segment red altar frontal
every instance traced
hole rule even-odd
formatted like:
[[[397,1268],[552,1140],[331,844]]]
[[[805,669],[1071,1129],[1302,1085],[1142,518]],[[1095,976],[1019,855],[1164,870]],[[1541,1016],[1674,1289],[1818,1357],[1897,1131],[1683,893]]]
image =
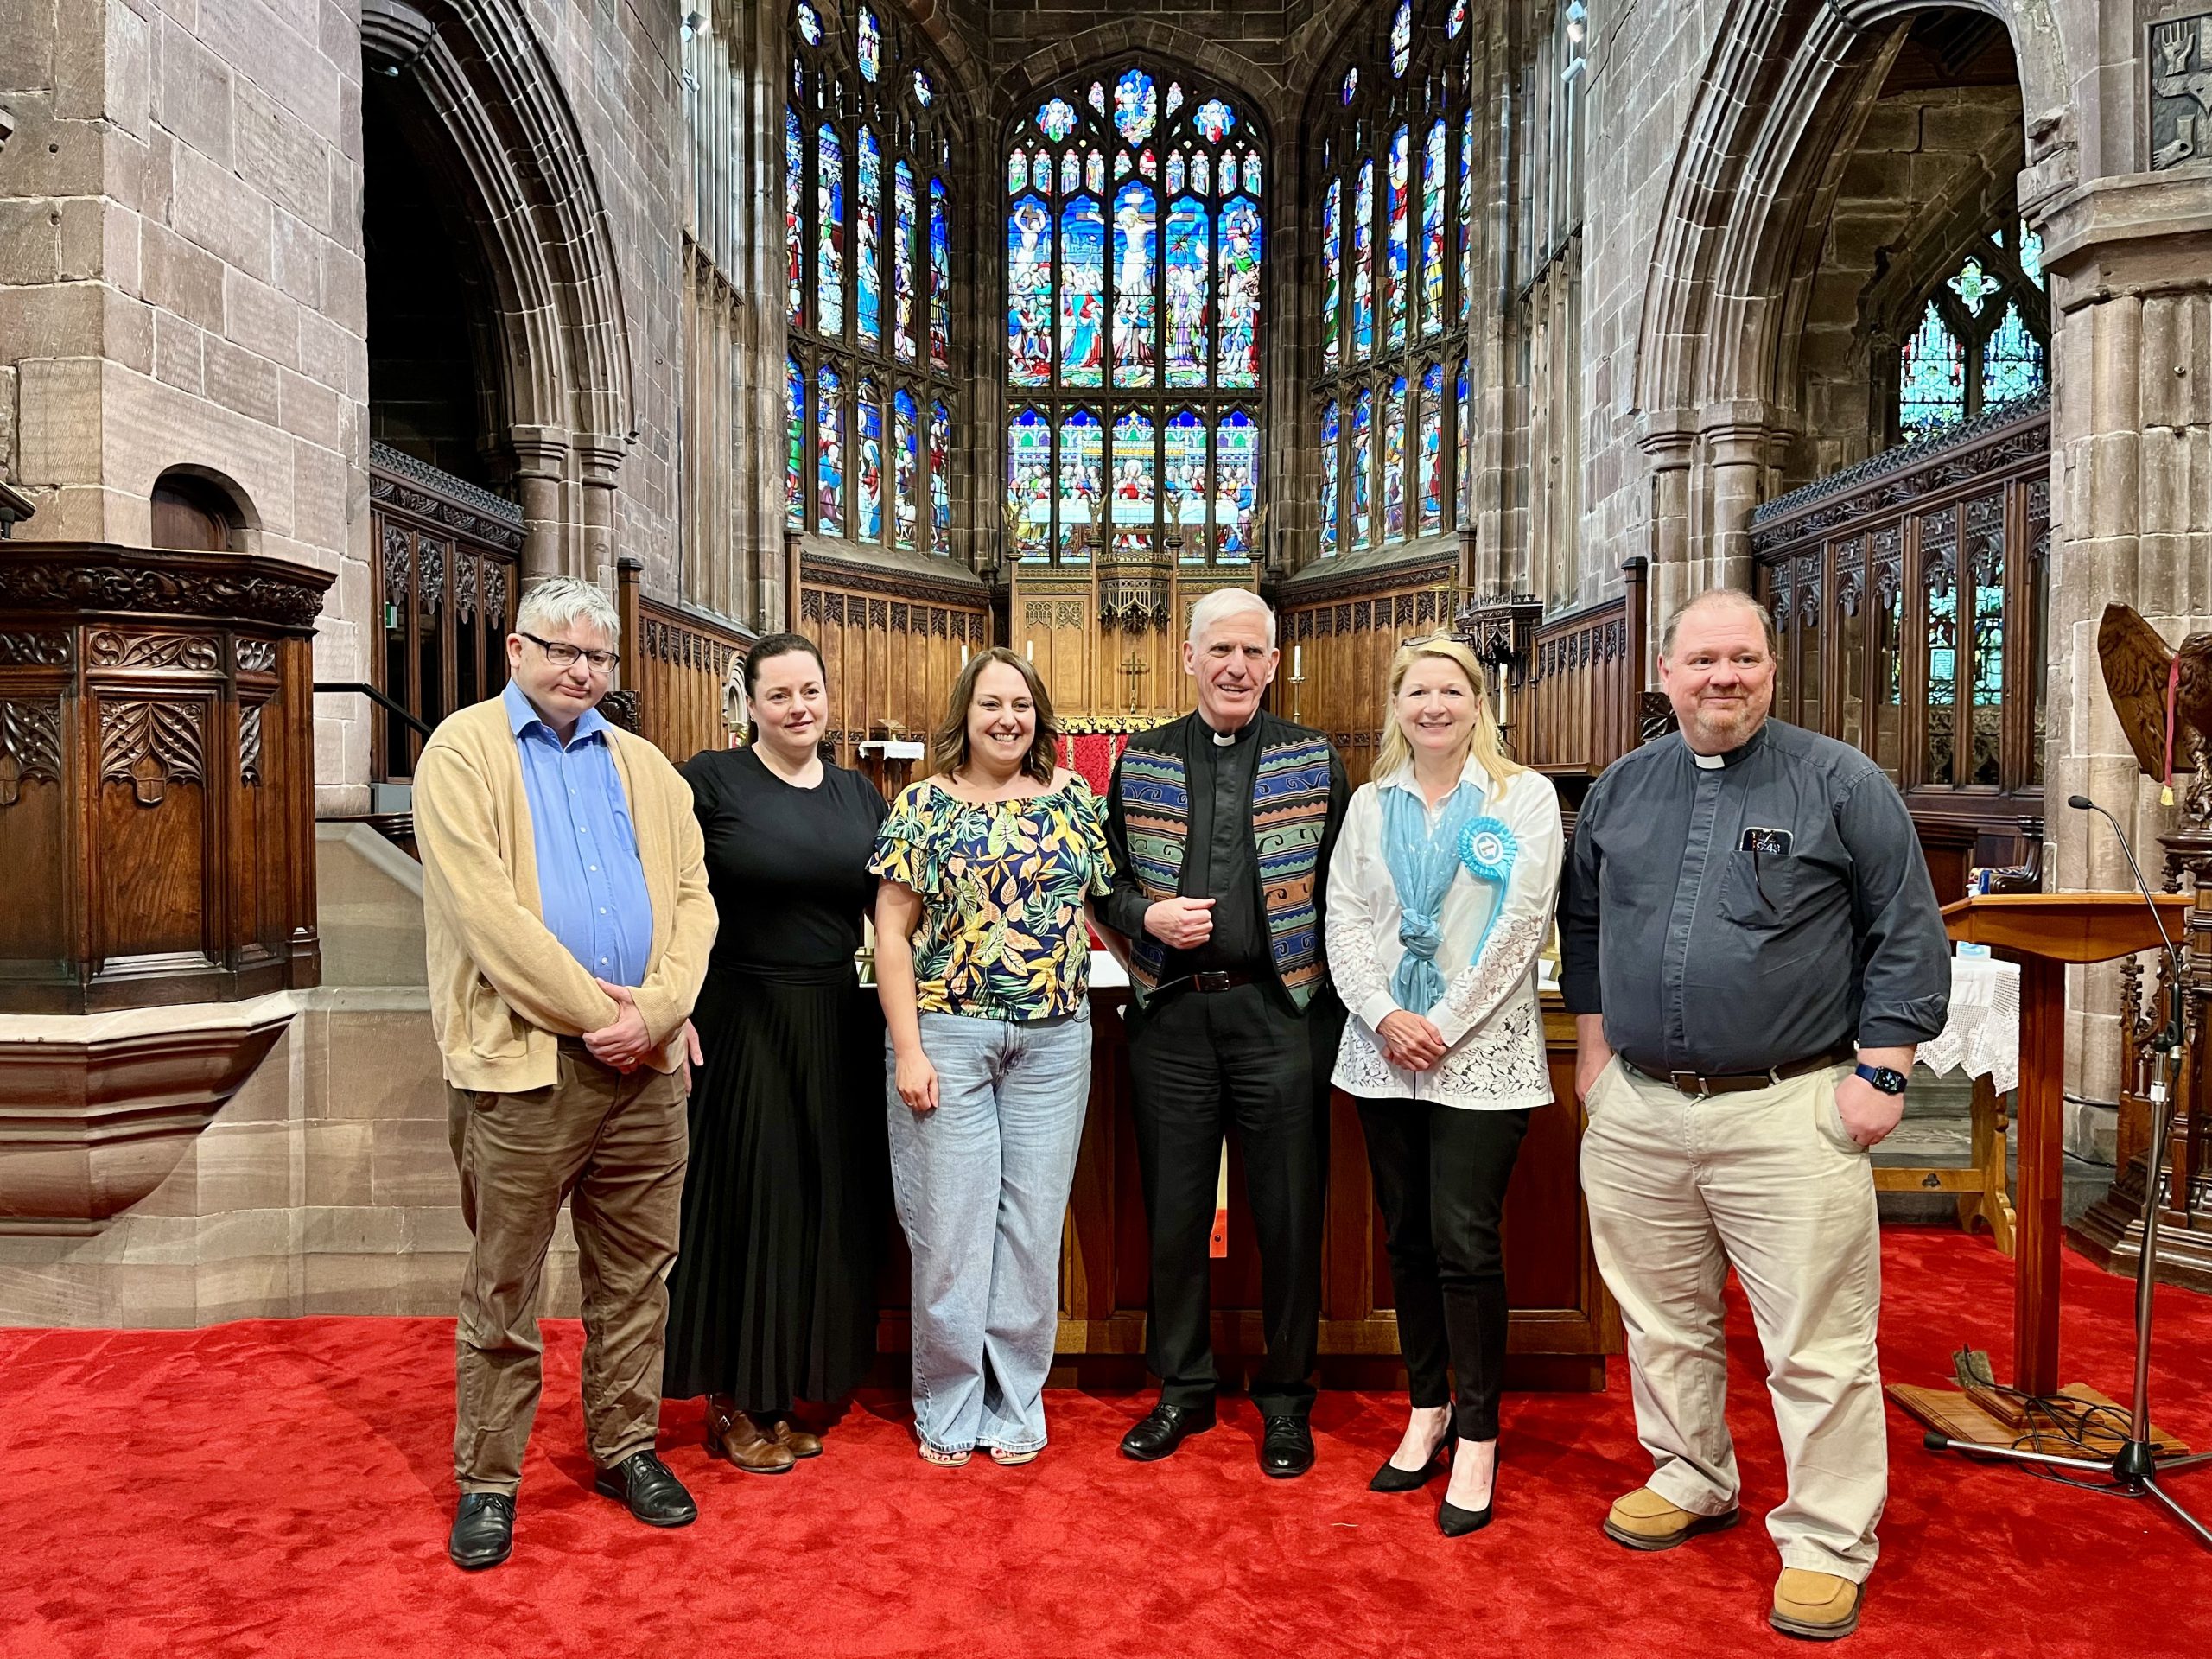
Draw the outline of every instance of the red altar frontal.
[[[1533,1116],[1508,1196],[1504,1236],[1510,1316],[1509,1387],[1594,1391],[1604,1388],[1604,1357],[1622,1348],[1618,1318],[1593,1261],[1577,1168],[1582,1114],[1573,1100],[1574,1026],[1554,993],[1546,993],[1543,1009],[1554,1100]],[[1056,1386],[1135,1387],[1141,1383],[1147,1286],[1146,1222],[1129,1103],[1128,1055],[1122,1012],[1129,996],[1115,963],[1095,957],[1093,1087],[1063,1242]],[[1402,1381],[1394,1302],[1380,1213],[1374,1201],[1358,1112],[1351,1096],[1333,1094],[1319,1339],[1324,1387],[1395,1387]],[[1243,1198],[1242,1166],[1233,1137],[1229,1145],[1227,1250],[1212,1262],[1213,1338],[1224,1383],[1232,1386],[1262,1349],[1259,1261]],[[886,1381],[896,1379],[909,1346],[907,1255],[894,1224],[884,1278],[879,1342]]]

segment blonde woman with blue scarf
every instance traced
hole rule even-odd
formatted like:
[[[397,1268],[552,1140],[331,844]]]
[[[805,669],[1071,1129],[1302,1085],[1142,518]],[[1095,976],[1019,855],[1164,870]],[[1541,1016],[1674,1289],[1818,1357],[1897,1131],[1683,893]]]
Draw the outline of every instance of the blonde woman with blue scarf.
[[[1412,1410],[1401,1445],[1370,1484],[1378,1492],[1418,1491],[1448,1465],[1452,1473],[1437,1523],[1448,1537],[1478,1530],[1491,1521],[1508,1315],[1499,1230],[1506,1189],[1531,1112],[1553,1099],[1538,999],[1538,957],[1552,920],[1564,845],[1559,804],[1549,780],[1506,759],[1477,659],[1459,641],[1441,637],[1403,646],[1391,664],[1387,714],[1374,779],[1353,794],[1329,874],[1326,959],[1349,1012],[1332,1082],[1358,1099],[1377,1200],[1383,1213]]]

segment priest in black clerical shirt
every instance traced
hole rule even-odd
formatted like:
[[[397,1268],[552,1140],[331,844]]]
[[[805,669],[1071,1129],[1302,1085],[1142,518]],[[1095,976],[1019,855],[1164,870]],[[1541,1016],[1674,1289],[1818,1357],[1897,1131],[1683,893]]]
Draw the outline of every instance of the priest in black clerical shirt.
[[[1249,1208],[1262,1259],[1267,1354],[1251,1389],[1265,1424],[1259,1461],[1271,1477],[1301,1475],[1314,1461],[1308,1421],[1317,1346],[1328,1081],[1344,1017],[1320,957],[1327,861],[1348,797],[1342,766],[1323,736],[1259,709],[1279,660],[1272,612],[1247,589],[1211,594],[1193,608],[1184,664],[1198,685],[1198,712],[1135,737],[1115,768],[1108,824],[1118,872],[1104,918],[1128,938],[1135,1003],[1128,1018],[1133,1109],[1152,1244],[1148,1363],[1162,1382],[1159,1403],[1121,1442],[1128,1458],[1154,1461],[1214,1422],[1217,1373],[1210,1342],[1209,1253],[1224,1130],[1233,1125],[1240,1139]]]

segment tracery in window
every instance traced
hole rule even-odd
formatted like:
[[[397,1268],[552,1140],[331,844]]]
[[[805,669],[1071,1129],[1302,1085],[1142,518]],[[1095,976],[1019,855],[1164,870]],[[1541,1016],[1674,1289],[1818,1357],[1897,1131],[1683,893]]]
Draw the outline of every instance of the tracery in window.
[[[791,359],[786,390],[791,434],[786,475],[788,521],[794,528],[944,555],[950,553],[952,442],[960,362],[953,323],[953,119],[938,91],[944,83],[922,41],[900,22],[866,5],[829,11],[802,0],[793,8],[793,63],[785,128],[785,200]]]
[[[1320,378],[1312,409],[1319,436],[1321,520],[1314,546],[1322,557],[1445,534],[1461,522],[1471,452],[1465,365],[1475,275],[1477,119],[1470,95],[1465,0],[1402,0],[1389,8],[1372,8],[1348,36],[1343,68],[1325,84],[1347,89],[1341,99],[1322,93],[1316,115],[1321,163],[1317,178]]]
[[[2044,288],[2041,238],[2023,221],[2012,221],[1976,238],[1955,267],[1922,298],[1896,359],[1895,434],[1899,442],[1927,436],[1999,405],[2039,393],[2047,383],[2049,311]]]
[[[1140,58],[1117,60],[1077,76],[1028,107],[1007,136],[1007,384],[1020,394],[1008,415],[1007,494],[1012,551],[1023,561],[1084,561],[1105,546],[1127,553],[1169,553],[1188,563],[1249,560],[1260,474],[1258,410],[1237,401],[1259,391],[1262,319],[1263,165],[1252,111],[1230,91]]]

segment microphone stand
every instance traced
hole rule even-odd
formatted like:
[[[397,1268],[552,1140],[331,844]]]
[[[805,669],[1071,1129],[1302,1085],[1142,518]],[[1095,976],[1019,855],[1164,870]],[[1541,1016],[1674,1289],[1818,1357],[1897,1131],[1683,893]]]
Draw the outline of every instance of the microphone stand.
[[[1927,1448],[2108,1478],[2113,1490],[2129,1497],[2148,1497],[2164,1508],[2203,1545],[2212,1548],[2212,1532],[2159,1484],[2160,1471],[2176,1472],[2212,1462],[2212,1452],[2160,1457],[2152,1440],[2149,1404],[2149,1369],[2161,1191],[2164,1180],[2174,1090],[2187,1033],[2182,956],[2166,930],[2124,831],[2113,815],[2082,795],[2069,797],[2069,807],[2103,816],[2112,828],[2164,945],[2168,963],[2165,1024],[2152,1039],[2159,1058],[2150,1090],[2153,1135],[2146,1168],[2141,1242],[2136,1273],[2135,1348],[2133,1402],[2128,1435],[2109,1460],[1965,1442],[1933,1431],[1924,1437]]]

